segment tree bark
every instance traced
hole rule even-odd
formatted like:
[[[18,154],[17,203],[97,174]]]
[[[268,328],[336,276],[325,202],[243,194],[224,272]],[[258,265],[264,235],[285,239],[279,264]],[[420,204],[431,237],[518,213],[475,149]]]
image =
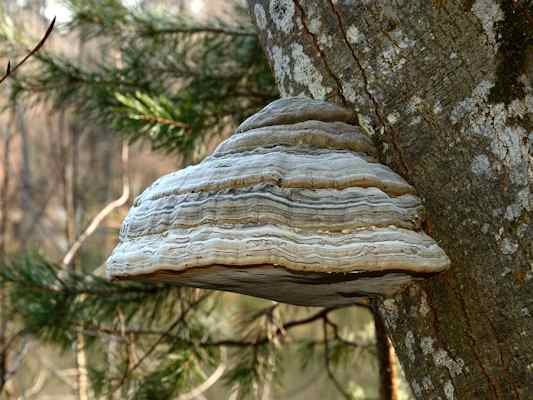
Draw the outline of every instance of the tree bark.
[[[247,0],[282,95],[303,95],[337,102],[366,115],[375,132],[376,142],[382,144],[382,159],[415,186],[427,209],[426,231],[436,239],[452,261],[452,269],[438,277],[411,287],[400,296],[382,301],[380,309],[414,394],[419,399],[525,399],[533,396],[533,231],[532,227],[533,137],[533,7],[526,1],[488,0],[409,0],[348,1],[344,0]]]

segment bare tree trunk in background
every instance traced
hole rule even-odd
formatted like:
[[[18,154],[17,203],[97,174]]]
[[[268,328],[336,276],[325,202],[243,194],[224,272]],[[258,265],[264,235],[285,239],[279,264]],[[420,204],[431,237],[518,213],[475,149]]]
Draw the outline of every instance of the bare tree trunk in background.
[[[3,144],[2,164],[3,176],[0,194],[0,262],[6,261],[6,240],[8,228],[8,203],[10,180],[10,144],[12,136],[11,128],[8,124],[3,133]],[[7,316],[5,315],[7,303],[3,287],[0,287],[0,395],[4,390],[8,376],[8,365],[7,360],[8,356],[7,337]]]
[[[69,247],[76,242],[78,229],[77,218],[77,183],[78,179],[79,143],[78,137],[79,133],[75,127],[69,124],[69,128],[64,133],[63,153],[64,161],[63,177],[64,201],[64,207],[66,215],[65,226],[65,233],[67,245]],[[87,364],[85,348],[85,339],[83,334],[78,334],[76,338],[75,349],[77,377],[77,395],[79,400],[88,400],[88,394],[89,386],[87,370]],[[70,268],[77,268],[77,257],[76,255],[70,264]]]
[[[396,298],[385,300],[380,309],[414,395],[419,399],[530,399],[533,393],[533,224],[531,187],[533,182],[533,88],[533,11],[530,2],[517,0],[433,1],[248,0],[249,7],[282,94],[326,98],[367,115],[382,145],[382,158],[414,185],[426,204],[428,221],[426,229],[446,251],[452,261],[451,271],[414,286]]]
[[[377,356],[380,368],[379,374],[380,376],[380,398],[383,400],[398,400],[398,391],[396,367],[395,363],[394,350],[391,342],[388,337],[385,323],[379,312],[373,310],[375,332],[377,352]]]
[[[67,223],[69,236],[68,239],[69,246],[76,242],[78,235],[78,220],[79,198],[77,187],[79,172],[79,137],[80,133],[77,126],[71,125],[69,131],[70,131],[71,143],[70,149],[71,153],[70,162],[70,186],[69,190],[70,194],[69,198],[70,200],[67,210]],[[76,337],[76,360],[78,400],[88,400],[89,388],[89,383],[87,365],[87,361],[85,345],[85,336],[80,332]],[[78,267],[77,256],[75,256],[71,267],[75,269]]]
[[[72,159],[71,160],[72,175],[71,182],[71,196],[72,202],[71,209],[68,218],[71,224],[71,235],[68,241],[70,246],[77,241],[80,222],[78,213],[80,200],[78,191],[80,146],[81,129],[77,121],[70,125]],[[79,333],[76,338],[76,357],[78,400],[88,400],[89,396],[89,381],[87,365],[87,355],[85,345],[85,338],[83,334]],[[78,60],[83,63],[84,50],[83,52],[84,43],[80,37],[78,44]],[[79,268],[77,255],[75,256],[72,265],[73,268]]]
[[[89,394],[89,382],[87,370],[87,362],[85,344],[85,338],[82,334],[78,334],[76,340],[76,358],[77,376],[77,380],[78,400],[89,400],[88,392]]]
[[[19,232],[27,232],[29,224],[33,224],[33,217],[35,214],[32,203],[32,183],[30,161],[30,140],[25,119],[25,111],[23,107],[17,105],[15,112],[16,127],[21,139],[20,177],[20,203],[22,214]],[[27,248],[29,241],[26,237],[21,237],[23,238],[22,242],[23,248]]]

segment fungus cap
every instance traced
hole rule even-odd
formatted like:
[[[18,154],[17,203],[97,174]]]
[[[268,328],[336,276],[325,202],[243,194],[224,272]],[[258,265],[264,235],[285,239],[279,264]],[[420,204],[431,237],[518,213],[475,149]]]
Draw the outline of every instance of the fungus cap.
[[[244,122],[234,135],[225,141],[204,162],[161,177],[137,198],[122,227],[118,244],[107,262],[107,273],[110,278],[173,282],[181,285],[231,291],[297,305],[314,306],[346,305],[368,296],[391,296],[415,280],[430,276],[449,268],[449,259],[435,241],[421,230],[422,206],[412,186],[388,167],[377,162],[371,140],[356,127],[348,124],[353,119],[349,112],[334,104],[301,98],[286,98],[274,102]]]

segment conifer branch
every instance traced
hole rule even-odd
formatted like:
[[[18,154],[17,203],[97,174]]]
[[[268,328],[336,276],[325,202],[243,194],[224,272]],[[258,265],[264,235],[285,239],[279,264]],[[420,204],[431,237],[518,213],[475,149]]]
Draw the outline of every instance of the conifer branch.
[[[91,326],[77,329],[77,331],[89,336],[108,335],[118,338],[130,335],[139,336],[158,336],[190,346],[196,346],[204,348],[217,348],[221,347],[232,348],[242,348],[260,346],[268,343],[272,338],[264,336],[256,340],[237,340],[233,339],[211,340],[205,340],[199,341],[187,340],[179,336],[173,334],[168,330],[163,331],[157,330],[130,328],[124,328],[124,331],[102,326]],[[338,326],[329,320],[325,315],[335,310],[335,308],[327,308],[309,317],[297,320],[293,320],[283,324],[281,328],[275,331],[274,336],[282,336],[287,332],[294,328],[299,327],[321,321],[325,318],[327,324],[338,329]],[[374,345],[372,342],[367,343],[363,342],[355,342],[344,339],[339,335],[335,334],[334,338],[342,344],[353,347],[362,348],[368,348]],[[324,341],[316,341],[315,344],[322,344]]]
[[[182,312],[169,327],[165,330],[165,334],[160,336],[150,347],[131,368],[128,365],[120,381],[111,391],[111,393],[115,393],[118,389],[122,387],[126,381],[129,375],[135,371],[157,348],[162,342],[164,337],[177,327],[179,324],[183,323],[189,312],[193,310],[209,297],[213,293],[207,292],[194,301],[184,310]]]
[[[147,115],[142,115],[137,117],[139,120],[150,123],[154,123],[160,125],[166,125],[174,127],[179,129],[183,129],[187,131],[189,131],[192,129],[190,125],[178,122],[170,119]]]

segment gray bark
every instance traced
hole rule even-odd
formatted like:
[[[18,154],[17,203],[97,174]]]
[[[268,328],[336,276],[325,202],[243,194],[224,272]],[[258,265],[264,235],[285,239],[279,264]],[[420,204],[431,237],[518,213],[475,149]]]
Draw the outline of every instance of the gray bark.
[[[359,1],[337,0],[248,0],[250,10],[282,94],[325,98],[352,108],[367,116],[374,128],[376,141],[382,144],[382,159],[415,186],[427,209],[426,231],[436,239],[452,260],[451,270],[435,278],[413,286],[399,297],[383,301],[380,309],[415,396],[420,399],[525,399],[533,396],[533,260],[532,189],[533,93],[533,9],[526,2],[500,0],[454,1],[399,0]]]

